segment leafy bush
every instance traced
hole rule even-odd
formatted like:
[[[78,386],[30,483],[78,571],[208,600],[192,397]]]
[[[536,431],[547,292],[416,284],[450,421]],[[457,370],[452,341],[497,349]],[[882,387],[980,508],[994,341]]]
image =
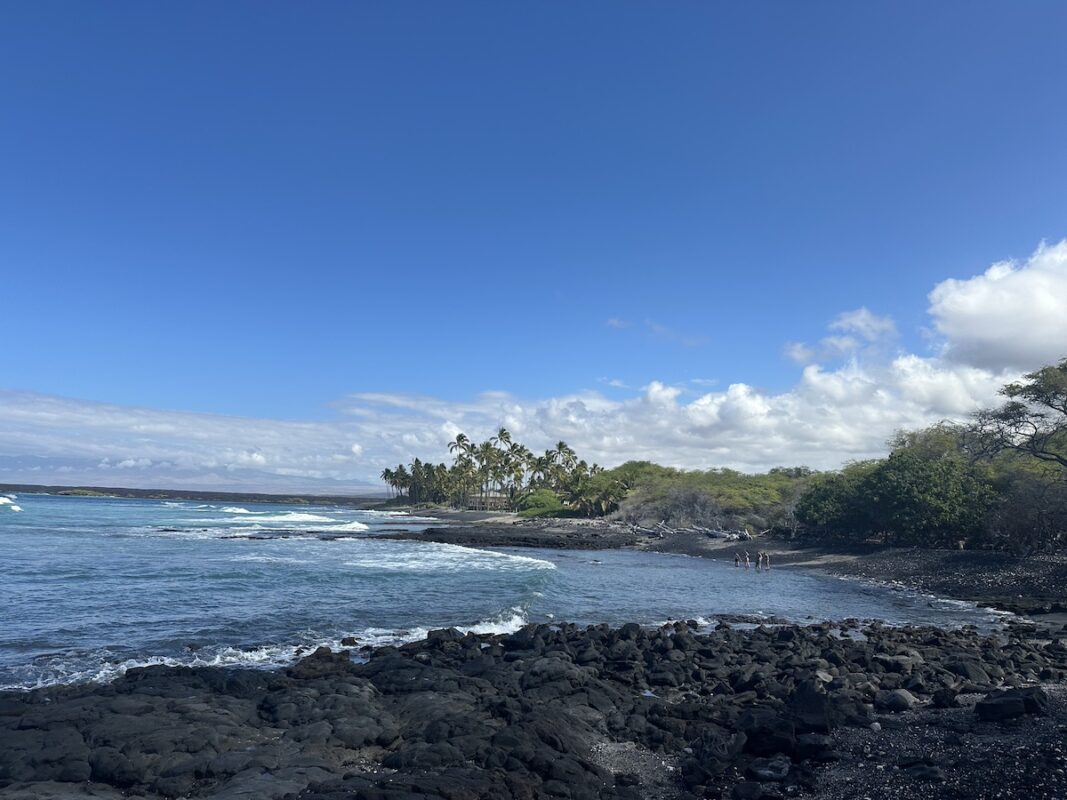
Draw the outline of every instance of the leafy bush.
[[[724,525],[728,516],[707,490],[691,486],[662,484],[635,490],[621,503],[616,518],[631,524],[650,526],[662,522],[672,527],[701,526],[719,528]]]
[[[996,504],[997,498],[986,466],[969,461],[957,451],[929,447],[929,441],[898,438],[899,445],[887,459],[850,464],[839,473],[819,477],[798,501],[796,512],[798,519],[812,529],[830,538],[858,541],[874,538],[888,544],[948,547],[978,536],[982,531],[986,515]]]
[[[542,488],[529,492],[520,499],[518,506],[520,515],[526,517],[550,516],[557,515],[565,509],[558,495],[552,490]]]
[[[631,488],[628,496],[621,503],[615,518],[632,524],[651,525],[662,521],[675,527],[697,526],[726,529],[747,528],[754,531],[772,528],[791,532],[796,526],[792,511],[797,497],[811,479],[812,472],[805,467],[777,468],[761,474],[747,474],[728,469],[713,469],[705,471],[682,471],[645,462],[629,462],[604,473]]]

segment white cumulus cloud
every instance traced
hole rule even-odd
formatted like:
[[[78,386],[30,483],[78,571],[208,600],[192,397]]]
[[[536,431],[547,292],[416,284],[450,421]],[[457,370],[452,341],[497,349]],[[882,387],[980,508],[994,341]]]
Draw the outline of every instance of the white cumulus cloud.
[[[831,330],[838,331],[848,334],[857,334],[870,343],[896,334],[896,325],[889,316],[878,316],[865,307],[861,308],[839,314],[829,326]]]
[[[938,284],[929,295],[931,315],[937,332],[944,338],[944,357],[956,362],[991,370],[1009,369],[1026,370],[1067,357],[1067,238],[1052,246],[1042,244],[1025,262],[1006,261],[993,264],[982,274],[966,279],[949,279]]]

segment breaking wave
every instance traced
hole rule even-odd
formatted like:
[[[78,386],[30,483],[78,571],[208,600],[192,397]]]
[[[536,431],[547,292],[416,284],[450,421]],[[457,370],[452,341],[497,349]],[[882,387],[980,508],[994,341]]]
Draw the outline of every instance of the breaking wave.
[[[326,530],[331,531],[365,531],[369,530],[369,526],[358,521],[352,521],[352,522],[336,525],[329,526]]]
[[[557,566],[550,561],[531,557],[448,544],[421,543],[417,546],[403,549],[391,547],[384,551],[377,549],[365,551],[343,561],[344,565],[369,571],[446,573],[475,570],[508,571],[555,570]]]
[[[178,667],[221,667],[255,669],[274,669],[288,666],[323,646],[335,651],[403,644],[425,639],[432,628],[420,627],[393,629],[370,627],[335,636],[308,637],[301,643],[271,644],[246,648],[227,646],[179,655],[162,655],[137,658],[122,658],[105,648],[91,653],[57,655],[20,669],[15,677],[18,683],[0,684],[0,691],[25,691],[56,685],[87,683],[107,683],[115,680],[131,669],[155,666]],[[452,626],[462,633],[489,634],[515,633],[528,622],[526,612],[519,606],[504,611],[494,617],[471,624]],[[355,646],[341,644],[351,636],[358,641]]]

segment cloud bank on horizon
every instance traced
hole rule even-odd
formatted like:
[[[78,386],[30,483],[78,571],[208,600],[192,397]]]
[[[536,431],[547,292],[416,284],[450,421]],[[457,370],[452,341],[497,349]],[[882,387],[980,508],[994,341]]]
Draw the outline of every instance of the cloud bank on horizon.
[[[592,390],[530,401],[504,392],[486,392],[465,403],[424,396],[372,393],[351,394],[337,402],[337,419],[323,422],[284,421],[120,406],[12,390],[0,390],[0,483],[78,484],[292,491],[344,491],[375,483],[382,468],[412,459],[448,460],[447,444],[460,431],[481,439],[502,425],[535,450],[564,438],[586,459],[610,466],[635,458],[686,468],[730,467],[748,471],[801,463],[821,470],[884,453],[886,440],[898,429],[921,427],[943,419],[963,419],[976,408],[997,402],[997,389],[1023,372],[1067,356],[1067,238],[1055,245],[1042,244],[1025,262],[997,262],[975,277],[941,281],[929,294],[933,342],[929,355],[900,352],[895,322],[864,307],[838,315],[818,343],[789,342],[784,353],[803,368],[798,382],[786,391],[770,393],[740,382],[707,392],[652,380],[630,398],[614,399]]]

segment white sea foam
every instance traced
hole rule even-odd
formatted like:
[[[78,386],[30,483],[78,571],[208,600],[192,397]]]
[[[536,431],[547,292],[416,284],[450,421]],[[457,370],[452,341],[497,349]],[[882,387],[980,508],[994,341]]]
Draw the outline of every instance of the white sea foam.
[[[197,518],[189,521],[194,525],[218,525],[222,526],[245,525],[261,525],[266,524],[299,527],[313,523],[338,523],[336,519],[320,515],[303,512],[287,512],[275,514],[268,512],[249,512],[245,514],[238,514],[226,517]]]
[[[408,512],[396,511],[385,511],[377,510],[357,509],[361,514],[377,516],[393,519],[400,519],[405,522],[409,521],[418,522],[430,521],[432,522],[439,521],[437,517],[412,515]]]
[[[430,632],[430,628],[418,626],[406,629],[367,628],[353,632],[360,646],[380,647],[390,645],[398,645],[425,639]],[[451,625],[461,633],[490,634],[507,634],[516,632],[528,623],[528,618],[524,609],[520,607],[513,607],[492,618],[468,625]]]
[[[107,653],[97,654],[90,664],[58,660],[39,670],[35,676],[24,683],[0,686],[0,690],[29,690],[58,684],[93,683],[108,683],[122,676],[130,669],[153,666],[223,667],[276,668],[290,664],[297,659],[296,650],[309,651],[307,647],[301,648],[291,645],[270,645],[246,650],[227,646],[213,653],[198,653],[187,657],[153,656],[115,661],[110,659]]]
[[[278,514],[255,514],[254,523],[280,523],[284,524],[293,523],[309,523],[336,522],[332,518],[316,514],[312,514],[303,512],[289,512]]]
[[[500,615],[495,619],[485,621],[461,630],[478,634],[509,634],[517,631],[527,624],[528,620],[525,609],[515,606],[505,613]]]
[[[258,554],[251,554],[247,555],[239,555],[232,558],[233,561],[248,562],[273,563],[296,564],[309,564],[314,562],[310,560],[293,557]]]
[[[447,544],[429,543],[410,543],[415,546],[403,548],[391,547],[386,550],[374,549],[359,552],[344,562],[345,566],[360,568],[370,571],[412,572],[459,572],[471,570],[509,571],[556,570],[556,565],[549,561],[526,556],[516,555]]]
[[[364,531],[369,530],[369,526],[358,521],[352,521],[352,522],[336,525],[329,526],[326,530],[331,531]]]
[[[25,671],[25,681],[0,686],[0,691],[22,691],[62,684],[91,683],[108,683],[122,676],[130,669],[153,666],[222,667],[237,667],[255,669],[273,669],[287,666],[323,646],[335,651],[353,648],[341,644],[341,640],[352,634],[358,641],[358,647],[396,645],[425,639],[431,628],[418,626],[406,629],[364,628],[342,636],[330,637],[312,636],[300,644],[272,644],[251,648],[223,647],[216,649],[207,649],[181,656],[153,656],[116,660],[111,652],[104,650],[80,657],[57,658],[44,665]],[[469,625],[452,626],[462,633],[489,634],[513,633],[528,623],[523,608],[515,607],[505,611],[493,618]]]
[[[228,506],[222,508],[221,511],[229,513],[238,514],[249,514],[256,513],[242,507]]]
[[[544,569],[553,570],[557,569],[556,565],[550,561],[533,557],[493,551],[455,545],[441,545],[445,547],[453,548],[470,553],[476,553],[480,556],[492,559],[503,559],[515,564],[522,564],[535,569]]]
[[[0,497],[0,506],[6,506],[13,512],[21,512],[22,508],[15,503],[15,495],[4,495]]]

